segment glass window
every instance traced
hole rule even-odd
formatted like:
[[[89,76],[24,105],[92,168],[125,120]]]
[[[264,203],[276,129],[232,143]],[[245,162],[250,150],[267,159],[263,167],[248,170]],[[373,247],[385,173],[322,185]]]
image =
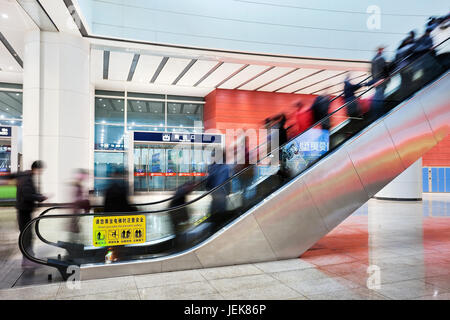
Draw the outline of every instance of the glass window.
[[[185,103],[177,103],[169,102],[167,109],[167,126],[172,127],[203,127],[203,104]]]
[[[162,127],[156,126],[128,126],[128,130],[141,131],[147,131],[158,132],[162,132],[166,131],[165,127],[163,125]]]
[[[97,97],[95,100],[95,123],[119,124],[124,124],[124,99],[102,98]]]
[[[0,125],[3,126],[20,126],[18,127],[22,126],[22,121],[16,120],[0,120]]]
[[[124,126],[118,126],[102,124],[95,124],[95,150],[124,150]]]
[[[16,92],[0,91],[0,120],[7,119],[22,119],[22,114],[23,94],[20,92]]]
[[[127,113],[127,126],[146,125],[151,125],[160,127],[165,125],[165,108],[164,103],[165,102],[132,100],[128,100]]]
[[[125,155],[123,152],[95,152],[94,159],[94,171],[95,177],[111,177],[116,169],[123,169],[125,161],[124,159]]]

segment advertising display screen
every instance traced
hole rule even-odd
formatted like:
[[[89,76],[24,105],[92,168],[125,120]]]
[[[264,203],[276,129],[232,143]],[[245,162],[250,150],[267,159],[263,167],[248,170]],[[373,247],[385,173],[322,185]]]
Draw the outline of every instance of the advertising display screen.
[[[287,160],[288,168],[297,172],[301,171],[324,154],[329,151],[329,131],[320,129],[310,129],[299,136],[288,144],[284,150],[283,157]]]

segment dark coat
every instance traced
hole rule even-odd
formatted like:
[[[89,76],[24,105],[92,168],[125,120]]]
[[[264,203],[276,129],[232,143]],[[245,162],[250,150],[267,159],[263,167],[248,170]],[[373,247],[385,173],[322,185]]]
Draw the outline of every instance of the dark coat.
[[[136,208],[130,206],[128,199],[128,187],[124,181],[113,181],[108,187],[105,193],[104,204],[104,212],[128,212],[135,211]]]
[[[33,211],[36,207],[38,202],[45,201],[46,197],[38,193],[34,184],[31,171],[27,171],[16,175],[17,183],[16,208],[20,211]]]
[[[314,123],[316,123],[320,121],[328,115],[329,111],[330,104],[331,102],[328,96],[320,95],[315,99],[311,108],[313,112],[313,115]],[[322,123],[322,128],[326,130],[329,130],[331,126],[330,127],[330,122],[329,118],[325,119]]]
[[[373,59],[371,63],[371,71],[372,77],[374,80],[376,82],[381,79],[388,77],[387,66],[387,64],[383,56],[379,54],[377,54]]]

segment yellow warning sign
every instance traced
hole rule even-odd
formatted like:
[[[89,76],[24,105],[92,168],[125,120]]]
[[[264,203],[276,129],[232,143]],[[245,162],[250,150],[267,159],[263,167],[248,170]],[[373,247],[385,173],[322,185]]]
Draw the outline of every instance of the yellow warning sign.
[[[133,215],[131,216],[95,216],[93,222],[93,245],[97,247],[122,245],[129,244],[136,244],[145,242],[146,228],[146,220],[144,215]]]

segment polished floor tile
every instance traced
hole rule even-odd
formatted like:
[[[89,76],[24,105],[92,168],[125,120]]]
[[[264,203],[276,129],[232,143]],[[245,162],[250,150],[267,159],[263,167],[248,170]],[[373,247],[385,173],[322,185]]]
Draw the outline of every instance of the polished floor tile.
[[[246,289],[247,290],[257,288],[265,287],[280,283],[279,281],[268,275],[262,274],[261,275],[243,276],[242,277],[230,278],[213,280],[209,281],[213,287],[215,287],[220,293],[229,292],[233,291]]]
[[[79,287],[75,286],[69,286],[69,283],[62,282],[60,287],[56,298],[62,298],[71,297],[104,293],[116,291],[131,290],[137,289],[134,279],[131,275],[127,277],[110,278],[95,280],[88,280],[79,282]]]
[[[285,271],[298,270],[306,269],[315,267],[316,266],[304,260],[298,259],[288,259],[290,260],[285,260],[269,262],[259,263],[255,264],[256,267],[266,273],[272,273]]]
[[[59,289],[61,284],[54,284],[50,285],[32,286],[17,288],[0,290],[0,300],[51,300],[56,299],[57,295]]]
[[[145,275],[140,275],[134,277],[136,284],[139,289],[143,288],[152,287],[175,284],[195,282],[204,281],[204,278],[198,270],[188,270],[184,271],[178,271]]]
[[[199,270],[200,274],[207,280],[219,279],[224,278],[230,278],[250,275],[261,274],[263,273],[260,269],[253,265],[237,265],[235,266],[231,266],[212,268],[208,268]]]
[[[334,277],[328,278],[313,279],[301,281],[294,281],[286,282],[286,285],[300,293],[308,297],[312,295],[336,291],[341,291],[360,287],[359,285],[353,282],[348,280],[341,277]]]
[[[307,296],[308,299],[313,300],[385,300],[388,298],[381,295],[372,290],[365,288],[358,288],[354,289],[350,289],[337,291],[326,292],[319,294],[311,295]]]
[[[139,294],[141,299],[148,300],[172,300],[195,299],[198,297],[202,297],[212,295],[216,295],[220,293],[206,281],[197,281],[199,282],[194,282],[178,284],[163,285],[161,286],[144,288],[139,290]]]
[[[388,284],[383,284],[380,289],[375,289],[376,292],[385,296],[392,299],[401,300],[408,299],[412,299],[425,296],[433,295],[437,291],[441,291],[433,285],[428,284],[421,280],[409,280]]]
[[[297,298],[303,298],[304,296],[292,289],[285,285],[281,284],[273,284],[268,286],[246,289],[237,289],[237,290],[221,292],[224,298],[228,300],[281,300]]]

